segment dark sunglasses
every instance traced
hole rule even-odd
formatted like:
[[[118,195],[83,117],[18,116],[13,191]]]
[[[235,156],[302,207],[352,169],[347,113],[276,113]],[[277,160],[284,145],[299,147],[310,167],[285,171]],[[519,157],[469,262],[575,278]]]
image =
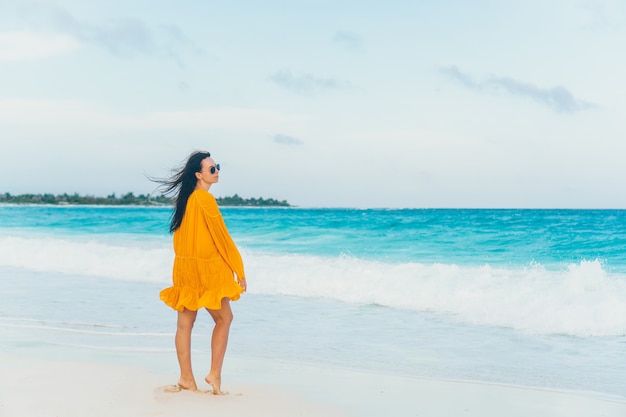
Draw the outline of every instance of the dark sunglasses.
[[[216,171],[220,171],[220,165],[219,163],[214,166],[211,166],[209,170],[209,171],[211,174],[215,174]]]

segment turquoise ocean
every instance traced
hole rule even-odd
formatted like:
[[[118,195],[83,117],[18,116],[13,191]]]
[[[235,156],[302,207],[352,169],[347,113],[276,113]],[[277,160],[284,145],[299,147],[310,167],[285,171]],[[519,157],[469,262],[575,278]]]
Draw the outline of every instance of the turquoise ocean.
[[[243,254],[250,291],[233,305],[235,317],[227,354],[415,377],[483,382],[580,392],[626,402],[626,210],[343,209],[269,208],[225,208],[221,210],[232,236]],[[172,352],[171,373],[177,373],[173,344],[176,315],[159,300],[159,290],[170,285],[173,256],[168,225],[171,209],[163,207],[33,206],[0,205],[0,349],[22,355],[46,352],[82,352],[83,357]],[[195,355],[209,352],[211,322],[207,314],[199,317],[192,342]]]

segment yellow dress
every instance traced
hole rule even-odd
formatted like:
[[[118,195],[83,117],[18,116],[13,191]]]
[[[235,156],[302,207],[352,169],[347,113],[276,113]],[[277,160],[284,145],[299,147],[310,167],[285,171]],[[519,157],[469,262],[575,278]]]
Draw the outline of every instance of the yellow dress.
[[[195,190],[189,197],[181,225],[174,233],[173,240],[175,256],[173,271],[173,286],[160,291],[160,298],[169,306],[181,312],[185,308],[196,311],[202,308],[220,310],[222,297],[237,301],[244,289],[235,281],[234,274],[240,279],[245,277],[241,256],[228,232],[214,197],[209,192],[202,190]]]

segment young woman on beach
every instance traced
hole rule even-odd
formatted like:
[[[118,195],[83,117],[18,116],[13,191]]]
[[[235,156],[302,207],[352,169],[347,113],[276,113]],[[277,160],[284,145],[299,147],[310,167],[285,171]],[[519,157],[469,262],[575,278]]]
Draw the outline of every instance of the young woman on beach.
[[[194,152],[188,158],[184,166],[168,180],[158,180],[165,194],[176,193],[175,206],[170,225],[175,255],[173,270],[173,286],[160,291],[160,298],[169,306],[178,312],[177,327],[175,343],[180,370],[178,389],[198,390],[191,365],[191,335],[198,309],[205,308],[215,322],[211,343],[211,368],[205,380],[212,388],[214,394],[221,394],[221,371],[227,345],[230,327],[233,317],[230,302],[238,300],[247,287],[241,255],[229,234],[214,197],[208,191],[213,184],[218,182],[220,166],[211,157],[209,152]]]

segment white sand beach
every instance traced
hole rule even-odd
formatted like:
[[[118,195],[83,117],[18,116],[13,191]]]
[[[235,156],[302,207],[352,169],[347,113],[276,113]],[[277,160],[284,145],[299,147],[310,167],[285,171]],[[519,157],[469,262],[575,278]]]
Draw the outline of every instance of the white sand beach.
[[[148,362],[137,357],[139,365],[129,365],[124,362],[40,359],[1,353],[0,358],[2,373],[0,392],[0,417],[138,417],[199,416],[216,415],[228,417],[329,416],[461,416],[606,417],[622,417],[626,415],[626,403],[583,394],[466,382],[447,381],[362,373],[357,371],[278,362],[264,359],[228,357],[223,386],[230,394],[223,396],[185,391],[168,393],[165,388],[176,382],[177,375],[173,366],[170,373],[149,369],[146,363],[173,360],[166,353],[153,354]],[[209,389],[205,384],[200,384],[200,389]]]

